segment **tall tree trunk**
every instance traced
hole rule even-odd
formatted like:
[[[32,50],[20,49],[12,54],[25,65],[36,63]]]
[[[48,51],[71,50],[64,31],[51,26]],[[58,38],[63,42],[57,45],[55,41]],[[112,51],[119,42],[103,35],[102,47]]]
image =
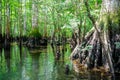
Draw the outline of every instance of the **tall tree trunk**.
[[[44,23],[45,21],[44,26],[44,36],[46,39],[47,35],[47,12],[45,10]]]
[[[18,20],[17,25],[19,28],[19,36],[18,34],[19,40],[19,44],[21,45],[22,43],[22,39],[21,39],[23,32],[23,22],[22,9],[22,0],[18,0],[19,5],[20,3],[20,9],[19,7],[17,14],[20,16],[17,16]]]
[[[0,41],[1,43],[2,35],[2,1],[0,0]]]
[[[120,71],[120,67],[119,69],[120,63],[120,58],[118,52],[120,51],[120,47],[118,46],[120,42],[120,38],[119,40],[120,34],[120,2],[119,0],[103,0],[102,5],[101,11],[100,13],[100,17],[98,21],[96,23],[93,17],[90,13],[90,9],[88,7],[88,0],[86,0],[85,4],[87,8],[88,14],[88,16],[92,22],[94,26],[95,30],[90,36],[85,39],[84,44],[84,48],[82,47],[83,45],[82,43],[74,49],[71,55],[71,58],[74,58],[76,54],[79,54],[79,59],[81,64],[87,65],[88,68],[92,68],[96,67],[97,68],[101,66],[103,66],[108,72],[108,70],[112,73],[114,73],[114,71]],[[90,47],[89,49],[87,48]],[[119,56],[116,56],[117,55]]]
[[[6,1],[4,1],[4,7],[5,5],[4,12],[4,28],[3,26],[4,34],[4,38],[6,34],[6,29],[5,31],[6,25]]]
[[[56,28],[57,24],[56,26],[55,15],[55,7],[53,6],[51,11],[52,15],[53,25],[54,27],[52,32],[51,39],[52,40],[51,43],[53,44],[55,41],[55,36],[56,30],[55,32]]]
[[[9,0],[7,0],[8,2],[6,6],[7,6],[6,9],[7,13],[6,11],[7,18],[6,29],[6,37],[9,41],[10,35],[10,5]]]
[[[24,34],[26,34],[26,28],[27,24],[26,26],[27,21],[27,17],[26,10],[26,0],[25,0],[24,5]]]
[[[38,27],[38,8],[37,1],[33,0],[32,3],[32,28],[34,28]]]
[[[95,2],[95,6],[97,9],[98,5],[98,0],[96,0]]]
[[[5,3],[6,11],[6,13],[3,13],[6,15],[6,19],[4,20],[6,20],[5,29],[6,34],[5,35],[5,41],[4,42],[5,46],[3,47],[8,48],[10,47],[10,2],[11,1],[7,0],[7,3]]]
[[[99,25],[98,25],[101,29],[101,37],[100,35],[101,39],[101,42],[104,49],[103,50],[103,51],[107,58],[106,62],[107,62],[112,73],[114,73],[114,68],[113,70],[114,66],[114,58],[113,60],[112,55],[117,54],[113,51],[116,50],[115,43],[116,43],[116,39],[119,43],[120,40],[118,39],[117,39],[117,35],[120,35],[120,30],[119,32],[120,28],[120,10],[119,12],[120,8],[120,1],[118,0],[103,0],[101,12],[99,23]]]

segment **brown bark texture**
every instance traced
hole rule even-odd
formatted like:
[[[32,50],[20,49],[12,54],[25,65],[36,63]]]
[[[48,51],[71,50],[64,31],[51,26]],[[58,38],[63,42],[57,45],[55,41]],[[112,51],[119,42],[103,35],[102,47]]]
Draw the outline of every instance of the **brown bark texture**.
[[[94,26],[94,27],[90,32],[89,31],[85,37],[84,41],[79,45],[76,45],[76,46],[71,54],[70,58],[73,60],[78,59],[79,59],[79,63],[85,66],[89,69],[96,68],[105,67],[103,68],[107,71],[110,71],[111,73],[120,72],[120,39],[120,6],[120,1],[118,0],[103,0],[102,5],[102,6],[99,19],[95,22],[94,17],[90,14],[90,10],[88,6],[87,0],[85,2],[85,4],[87,9],[88,15],[88,16],[92,22]]]

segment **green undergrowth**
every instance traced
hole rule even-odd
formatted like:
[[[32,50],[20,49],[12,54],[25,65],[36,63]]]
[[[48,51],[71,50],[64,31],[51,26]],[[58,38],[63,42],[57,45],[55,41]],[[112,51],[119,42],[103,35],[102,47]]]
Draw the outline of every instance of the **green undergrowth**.
[[[111,30],[116,32],[116,33],[120,33],[119,30],[120,28],[119,29],[120,23],[120,12],[116,12],[118,13],[115,12],[113,13],[108,13],[104,14],[100,17],[99,26],[102,30],[106,30],[111,29]],[[118,30],[118,31],[117,31],[117,30]]]
[[[28,33],[29,37],[42,37],[42,35],[40,33],[38,28],[34,28]]]

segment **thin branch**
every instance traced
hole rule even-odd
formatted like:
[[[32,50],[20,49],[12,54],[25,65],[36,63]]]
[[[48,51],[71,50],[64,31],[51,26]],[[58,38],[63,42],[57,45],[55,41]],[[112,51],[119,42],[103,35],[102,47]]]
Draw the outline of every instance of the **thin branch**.
[[[91,20],[93,25],[94,25],[94,27],[98,33],[99,35],[99,30],[97,28],[96,24],[94,23],[96,23],[94,18],[91,14],[90,12],[90,8],[88,2],[88,0],[85,0],[84,3],[86,7],[88,16],[90,20]]]

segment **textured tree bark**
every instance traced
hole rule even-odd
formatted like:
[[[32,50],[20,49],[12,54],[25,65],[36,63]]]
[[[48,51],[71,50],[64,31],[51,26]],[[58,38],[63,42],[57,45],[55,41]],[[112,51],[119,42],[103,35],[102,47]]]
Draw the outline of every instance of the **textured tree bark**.
[[[5,6],[4,15],[5,16],[7,17],[4,17],[4,28],[5,26],[4,31],[5,29],[4,37],[6,38],[3,39],[4,43],[4,46],[7,50],[9,48],[10,44],[10,6],[9,2],[11,1],[7,0],[5,1],[9,3],[4,3]],[[5,40],[4,41],[4,39],[5,39]]]
[[[32,26],[33,28],[38,27],[38,8],[37,1],[33,0],[32,3]]]
[[[0,0],[0,43],[2,39],[2,1]]]
[[[24,33],[26,33],[26,29],[27,23],[26,25],[27,21],[27,17],[26,8],[26,0],[25,1],[24,6],[25,4],[24,9]]]
[[[119,12],[120,8],[120,1],[118,0],[103,0],[101,12],[99,24],[99,26],[101,29],[101,38],[102,42],[101,42],[103,46],[101,47],[105,48],[103,50],[105,51],[103,51],[106,56],[107,59],[106,60],[105,66],[108,62],[109,67],[111,72],[114,73],[114,59],[112,57],[113,54],[117,54],[113,51],[116,50],[115,43],[117,41],[114,41],[118,38],[116,36],[120,34],[120,26],[119,22],[120,24],[120,19],[119,14],[120,16],[120,10]]]
[[[113,73],[117,71],[120,71],[119,65],[115,68],[117,64],[120,64],[119,58],[120,54],[117,53],[120,51],[120,47],[118,46],[120,42],[120,11],[120,1],[118,0],[103,0],[102,5],[101,11],[100,13],[100,17],[98,21],[96,23],[93,17],[90,13],[90,11],[88,7],[86,7],[88,12],[88,16],[92,22],[94,26],[95,31],[84,40],[84,45],[82,42],[81,44],[76,46],[76,47],[73,51],[71,55],[71,59],[75,59],[75,55],[79,54],[79,59],[81,64],[86,65],[87,63],[87,66],[89,69],[94,68],[98,68],[102,66],[106,69],[104,70],[111,71],[109,72]],[[88,0],[86,0],[85,5],[88,6],[87,1]],[[117,55],[119,56],[116,56]]]
[[[9,41],[10,35],[10,4],[8,3],[7,2],[6,9],[7,20],[6,27],[6,37]],[[8,2],[10,1],[8,0],[7,0]]]
[[[19,14],[18,12],[19,16],[19,23],[18,21],[19,25],[20,33],[19,38],[19,42],[20,48],[22,46],[22,42],[23,30],[23,25],[22,20],[23,22],[22,13],[22,9],[23,9],[22,5],[22,1],[23,0],[19,1],[20,5],[21,5],[19,9]]]

